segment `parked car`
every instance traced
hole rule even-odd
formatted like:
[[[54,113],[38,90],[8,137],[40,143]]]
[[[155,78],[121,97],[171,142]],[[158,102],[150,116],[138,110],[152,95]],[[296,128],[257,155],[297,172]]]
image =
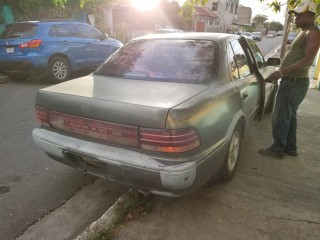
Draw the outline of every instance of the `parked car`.
[[[252,38],[252,34],[249,32],[242,32],[241,34],[242,36],[246,36]]]
[[[287,42],[289,44],[291,44],[297,36],[299,34],[296,32],[289,32]]]
[[[252,32],[251,37],[253,40],[258,41],[262,41],[262,36],[261,32]]]
[[[157,29],[153,32],[156,33],[181,33],[185,31],[178,29],[177,29]]]
[[[277,36],[276,32],[274,31],[269,31],[267,35],[265,36],[268,38],[273,38]]]
[[[116,50],[123,45],[120,41],[110,38],[93,27],[86,23],[78,21],[60,20],[50,20],[46,21],[34,21],[14,23],[6,25],[4,32],[0,36],[0,73],[8,75],[12,78],[17,79],[24,79],[31,74],[38,75],[46,72],[51,79],[57,82],[61,82],[68,79],[72,71],[80,69],[95,69]]]
[[[283,35],[283,31],[278,31],[277,34],[277,36],[282,36]]]
[[[57,161],[92,174],[150,191],[156,194],[171,196],[185,195],[196,190],[219,172],[224,180],[232,179],[238,167],[240,147],[248,125],[253,118],[257,120],[261,118],[264,112],[272,112],[278,84],[265,83],[265,78],[275,71],[274,65],[280,64],[280,59],[270,59],[266,62],[261,52],[253,40],[233,34],[209,33],[184,33],[179,35],[173,34],[157,34],[147,35],[130,41],[104,62],[93,74],[38,90],[35,104],[38,119],[42,125],[33,130],[33,139],[36,145],[45,151],[49,157]]]

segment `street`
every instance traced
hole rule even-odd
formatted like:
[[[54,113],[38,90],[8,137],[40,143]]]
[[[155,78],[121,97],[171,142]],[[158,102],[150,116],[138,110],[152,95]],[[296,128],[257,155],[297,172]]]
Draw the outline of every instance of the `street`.
[[[0,84],[0,132],[1,136],[0,141],[0,159],[1,163],[0,174],[0,240],[11,240],[18,236],[28,227],[64,203],[80,189],[92,183],[97,178],[90,175],[84,174],[76,170],[61,164],[50,159],[33,144],[31,133],[32,129],[38,125],[35,116],[34,105],[35,95],[37,90],[52,84],[41,79],[28,79],[25,81],[16,82],[12,81]],[[278,37],[269,39],[263,38],[262,42],[258,42],[257,44],[265,55],[280,45],[282,38]],[[105,205],[97,212],[88,221],[93,219],[103,213],[110,205]],[[121,193],[122,188],[110,187],[115,190],[114,197]],[[110,185],[107,181],[105,183],[106,192]]]

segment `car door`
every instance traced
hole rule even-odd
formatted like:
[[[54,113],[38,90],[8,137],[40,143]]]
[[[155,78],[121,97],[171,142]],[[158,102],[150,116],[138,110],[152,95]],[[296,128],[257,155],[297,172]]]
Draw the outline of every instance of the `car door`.
[[[248,116],[253,116],[259,104],[260,87],[260,83],[259,83],[257,78],[250,67],[250,60],[245,52],[238,39],[234,39],[229,42],[228,47],[228,57],[231,70],[231,74],[234,82],[240,93],[243,108],[243,112]]]
[[[56,25],[56,33],[63,48],[63,52],[68,56],[70,61],[73,68],[79,68],[88,66],[93,65],[93,61],[90,55],[86,54],[88,53],[87,47],[87,43],[84,39],[80,37],[75,27],[72,23],[62,23]]]
[[[94,28],[88,25],[84,24],[77,24],[76,27],[78,31],[80,36],[86,43],[86,56],[90,56],[93,65],[97,66],[99,65],[111,55],[114,51],[114,47],[107,43],[103,37],[101,33]]]

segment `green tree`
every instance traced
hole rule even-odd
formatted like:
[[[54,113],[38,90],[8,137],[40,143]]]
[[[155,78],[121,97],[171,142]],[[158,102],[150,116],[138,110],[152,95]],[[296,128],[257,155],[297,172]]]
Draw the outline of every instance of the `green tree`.
[[[253,16],[252,22],[253,22],[257,25],[263,25],[268,19],[268,17],[267,16],[262,14],[260,14],[256,15],[254,18]]]
[[[284,27],[282,23],[275,21],[271,21],[273,22],[267,22],[268,28],[270,30],[275,31],[279,31],[283,30]]]
[[[189,0],[185,1],[181,8],[180,13],[180,14],[184,21],[184,25],[183,29],[190,30],[192,26],[192,14],[194,10],[194,5],[193,0]]]

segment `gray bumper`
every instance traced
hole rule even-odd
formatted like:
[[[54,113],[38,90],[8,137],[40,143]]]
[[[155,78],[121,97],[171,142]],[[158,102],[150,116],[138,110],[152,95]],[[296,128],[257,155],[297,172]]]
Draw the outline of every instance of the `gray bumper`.
[[[44,151],[52,158],[63,163],[86,171],[95,175],[130,184],[136,186],[147,187],[152,192],[163,195],[174,195],[174,192],[189,188],[194,184],[196,178],[197,168],[196,160],[185,163],[178,163],[173,165],[171,160],[170,165],[166,165],[147,155],[126,149],[122,149],[64,135],[44,129],[37,128],[33,130],[33,139],[35,144]]]

